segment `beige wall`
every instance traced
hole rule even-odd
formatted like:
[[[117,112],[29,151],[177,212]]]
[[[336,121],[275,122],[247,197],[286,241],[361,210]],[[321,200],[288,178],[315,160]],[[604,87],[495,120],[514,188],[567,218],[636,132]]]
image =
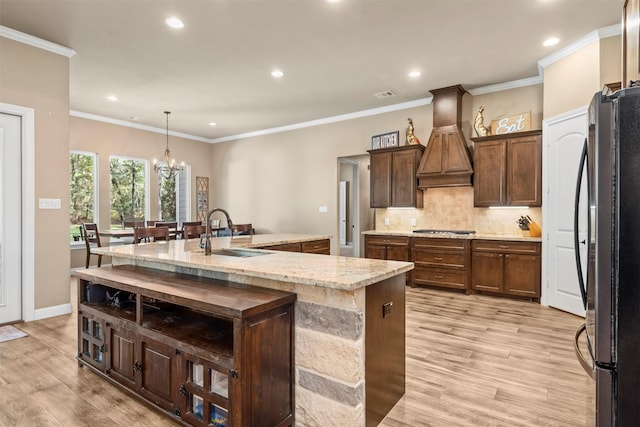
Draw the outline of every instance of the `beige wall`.
[[[425,142],[431,127],[432,117],[431,106],[410,109],[308,128],[212,145],[212,206],[227,208],[233,220],[240,223],[251,222],[259,233],[274,232],[287,232],[325,234],[332,236],[332,254],[338,254],[338,158],[364,154],[370,147],[372,135],[399,130],[403,141],[408,117],[414,118],[415,134]],[[328,213],[319,213],[319,206],[328,206]]]
[[[35,207],[35,280],[35,309],[66,304],[70,302],[69,287],[69,268],[68,233],[69,211],[68,180],[69,122],[68,118],[69,104],[69,58],[0,37],[0,101],[6,103],[35,109],[35,168],[34,172],[35,200],[30,201]],[[60,199],[62,208],[58,210],[37,210],[39,197]]]
[[[602,88],[600,81],[600,42],[595,42],[574,53],[546,67],[544,71],[544,119],[549,118],[588,105],[594,93]]]

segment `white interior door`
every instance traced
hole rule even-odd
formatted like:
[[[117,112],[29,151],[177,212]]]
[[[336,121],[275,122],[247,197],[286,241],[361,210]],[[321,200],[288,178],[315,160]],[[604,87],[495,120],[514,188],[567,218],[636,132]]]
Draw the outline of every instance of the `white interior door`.
[[[543,161],[544,165],[543,186],[547,191],[543,208],[543,223],[546,229],[547,238],[543,240],[543,281],[542,303],[580,316],[585,314],[579,288],[574,249],[574,214],[575,194],[579,162],[588,126],[587,107],[543,121]],[[582,221],[579,226],[580,240],[586,238],[586,221]],[[581,205],[586,207],[586,181],[583,180],[582,200]],[[586,268],[586,244],[581,255],[583,264]],[[582,272],[586,278],[586,271]]]
[[[0,195],[0,324],[16,321],[22,319],[22,283],[21,270],[22,266],[21,229],[21,116],[0,113],[0,187],[3,191]]]
[[[346,237],[347,215],[347,181],[340,181],[339,184],[339,241],[342,246],[346,245]]]

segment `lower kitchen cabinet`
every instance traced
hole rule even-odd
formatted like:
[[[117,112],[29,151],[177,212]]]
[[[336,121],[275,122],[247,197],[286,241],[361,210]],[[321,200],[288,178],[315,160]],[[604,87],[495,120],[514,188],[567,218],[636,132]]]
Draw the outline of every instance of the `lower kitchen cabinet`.
[[[128,389],[159,409],[183,422],[201,427],[294,426],[294,305],[296,294],[128,265],[73,272],[78,279],[78,362],[112,382]]]
[[[263,249],[280,251],[297,252],[321,254],[326,255],[330,255],[330,239],[321,239],[318,240],[294,243],[288,243],[266,246],[261,247],[258,249]]]
[[[376,259],[402,261],[410,261],[409,251],[410,246],[409,244],[410,238],[402,236],[378,235],[365,235],[365,257]]]
[[[470,247],[469,240],[465,239],[414,237],[411,240],[411,260],[416,265],[410,274],[410,282],[412,286],[433,286],[464,290],[469,291],[470,259]]]
[[[541,280],[541,243],[537,242],[482,240],[473,240],[472,245],[472,280],[471,287],[474,291],[515,296],[525,297],[537,300],[540,298]]]

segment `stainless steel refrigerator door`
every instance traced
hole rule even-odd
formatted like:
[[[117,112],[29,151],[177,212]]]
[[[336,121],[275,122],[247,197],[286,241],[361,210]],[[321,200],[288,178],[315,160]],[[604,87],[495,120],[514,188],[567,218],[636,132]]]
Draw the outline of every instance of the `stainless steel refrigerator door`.
[[[590,107],[588,152],[589,196],[589,227],[590,231],[587,276],[587,301],[586,314],[587,336],[595,361],[599,364],[615,364],[614,320],[612,314],[615,282],[613,277],[614,255],[614,217],[616,174],[616,142],[613,132],[613,101],[597,93]]]
[[[610,427],[616,425],[615,414],[615,405],[616,395],[614,387],[615,385],[615,376],[616,372],[608,369],[604,369],[596,367],[595,371],[596,385],[596,427]]]

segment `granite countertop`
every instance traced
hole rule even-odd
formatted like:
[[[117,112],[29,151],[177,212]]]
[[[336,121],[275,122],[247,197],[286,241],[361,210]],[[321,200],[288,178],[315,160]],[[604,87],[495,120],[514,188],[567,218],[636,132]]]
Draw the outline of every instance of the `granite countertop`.
[[[415,233],[412,231],[394,231],[373,230],[364,232],[361,234],[370,235],[392,236],[413,237],[444,238],[461,239],[470,240],[477,239],[511,241],[542,242],[542,237],[534,237],[519,235],[507,235],[481,234],[477,233],[468,235],[450,234],[439,234]]]
[[[253,248],[278,244],[327,239],[331,236],[284,234],[261,235],[211,238],[213,255],[205,256],[197,239],[150,243],[144,244],[94,248],[92,252],[142,263],[147,266],[157,263],[202,270],[275,280],[343,290],[355,290],[411,270],[414,264],[410,262],[388,261],[382,260],[289,252]],[[247,254],[259,254],[259,256],[240,257],[215,254],[215,250],[230,250],[243,251]]]

